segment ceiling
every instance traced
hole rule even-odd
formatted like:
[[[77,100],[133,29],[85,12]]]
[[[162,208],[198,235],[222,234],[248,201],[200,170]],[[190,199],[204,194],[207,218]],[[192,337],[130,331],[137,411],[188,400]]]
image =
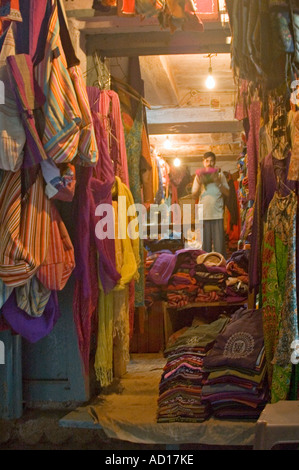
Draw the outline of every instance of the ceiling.
[[[226,53],[220,53],[211,57],[212,72],[216,83],[213,90],[206,89],[205,83],[208,73],[210,62],[207,54],[195,54],[152,56],[140,57],[141,74],[145,84],[145,98],[150,104],[152,109],[147,109],[147,118],[151,142],[162,156],[170,160],[178,156],[184,161],[196,166],[206,151],[213,151],[226,169],[233,169],[236,165],[236,159],[242,147],[240,123],[234,120],[234,113],[236,98],[236,86],[233,79],[230,54]],[[164,148],[166,137],[170,148]]]
[[[96,51],[100,56],[108,58],[111,74],[125,80],[128,74],[128,57],[139,57],[142,78],[144,82],[145,98],[149,105],[146,109],[150,141],[161,155],[170,161],[179,156],[183,162],[194,167],[200,164],[202,155],[209,150],[214,151],[217,156],[217,163],[227,171],[236,169],[236,160],[242,148],[241,140],[242,124],[234,119],[234,111],[236,99],[236,89],[231,68],[230,45],[227,39],[230,35],[229,26],[218,21],[204,21],[204,32],[162,31],[156,18],[125,17],[119,16],[106,16],[93,11],[86,4],[92,0],[72,0],[72,4],[65,0],[66,9],[69,17],[73,19],[72,25],[85,34],[87,55],[91,58]],[[212,92],[204,86],[210,64],[209,53],[211,57],[211,65],[216,84]],[[164,142],[167,136],[171,144],[171,149],[164,149]],[[95,81],[96,76],[89,79]]]

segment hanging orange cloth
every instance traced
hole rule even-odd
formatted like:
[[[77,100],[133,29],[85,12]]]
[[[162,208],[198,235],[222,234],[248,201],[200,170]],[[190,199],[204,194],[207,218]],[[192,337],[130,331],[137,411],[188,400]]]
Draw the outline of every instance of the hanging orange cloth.
[[[46,257],[48,247],[50,224],[50,200],[45,196],[43,188],[43,178],[40,170],[35,182],[31,187],[25,197],[22,197],[21,190],[21,170],[14,172],[6,172],[0,186],[0,237],[1,241],[0,248],[0,277],[7,286],[17,286],[25,284],[36,272]]]
[[[122,8],[121,12],[124,14],[134,14],[135,12],[135,0],[123,0]]]
[[[75,266],[74,249],[67,230],[55,205],[51,201],[50,218],[51,218],[49,240],[49,244],[46,258],[41,265],[37,273],[38,278],[44,286],[51,290],[62,290],[69,278]]]

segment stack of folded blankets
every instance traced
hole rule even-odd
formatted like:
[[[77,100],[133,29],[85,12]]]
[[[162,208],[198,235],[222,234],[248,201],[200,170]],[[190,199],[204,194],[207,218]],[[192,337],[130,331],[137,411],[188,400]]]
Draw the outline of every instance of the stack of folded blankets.
[[[202,302],[207,303],[225,301],[229,303],[246,301],[248,296],[248,250],[240,250],[232,254],[231,258],[226,261],[222,254],[215,252],[206,253],[204,250],[182,249],[174,253],[169,250],[162,250],[158,252],[148,253],[145,264],[146,273],[145,296],[145,303],[147,307],[151,306],[155,300],[166,300],[169,307],[173,308],[186,306],[193,303]]]
[[[193,302],[196,297],[198,285],[194,276],[195,272],[196,260],[199,255],[204,252],[200,250],[181,249],[174,253],[166,250],[149,255],[146,261],[146,305],[149,306],[150,301],[154,299],[166,300],[170,306],[178,307],[186,305],[191,302]]]
[[[204,378],[203,365],[203,361],[206,354],[212,346],[220,332],[225,328],[229,321],[229,317],[221,314],[218,319],[210,323],[205,323],[195,319],[191,327],[185,327],[171,337],[164,352],[167,362],[164,367],[159,386],[159,392],[157,416],[157,422],[161,423],[166,422],[201,422],[207,419],[210,415],[210,408],[209,403],[202,403],[202,383]]]
[[[198,288],[195,302],[212,302],[225,300],[226,292],[226,282],[227,276],[226,265],[226,261],[222,254],[215,252],[203,253],[197,257],[197,264],[195,270],[195,277],[197,282]]]
[[[167,287],[167,300],[168,306],[173,307],[181,307],[189,304],[196,301],[196,299],[198,288],[195,278],[191,276],[188,272],[178,272],[171,276],[169,283]]]
[[[249,310],[241,307],[232,317],[230,322],[218,336],[213,346],[203,361],[204,372],[208,374],[204,380],[202,391],[202,402],[210,406],[214,417],[228,419],[258,419],[261,412],[269,400],[269,393],[267,377],[263,333],[262,310]]]
[[[227,301],[233,301],[233,302],[245,300],[248,296],[248,280],[249,258],[249,250],[239,250],[231,254],[233,255],[226,262],[227,279],[226,284],[226,293]]]
[[[174,274],[171,277],[167,289],[167,302],[170,307],[181,307],[196,302],[214,302],[224,299],[226,287],[225,281],[227,277],[226,270],[226,262],[224,258],[221,254],[215,252],[207,253],[201,250],[182,250],[178,258]]]

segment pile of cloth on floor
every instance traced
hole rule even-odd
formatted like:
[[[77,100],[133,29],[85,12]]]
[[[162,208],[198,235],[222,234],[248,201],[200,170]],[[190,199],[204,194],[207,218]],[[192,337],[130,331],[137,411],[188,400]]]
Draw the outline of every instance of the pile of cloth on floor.
[[[213,346],[203,360],[203,369],[207,374],[202,389],[202,402],[210,406],[212,415],[218,418],[227,419],[258,419],[261,412],[269,400],[269,390],[266,369],[262,313],[259,309],[253,310],[241,308],[234,313],[226,327],[218,336]]]
[[[204,377],[203,364],[204,357],[212,346],[220,332],[225,328],[229,321],[229,316],[221,315],[215,320],[208,323],[199,318],[194,318],[192,325],[189,327],[185,327],[175,333],[169,338],[167,346],[164,352],[167,361],[164,367],[159,386],[159,391],[157,415],[157,422],[201,422],[207,419],[210,415],[210,406],[208,402],[202,403],[202,386]]]

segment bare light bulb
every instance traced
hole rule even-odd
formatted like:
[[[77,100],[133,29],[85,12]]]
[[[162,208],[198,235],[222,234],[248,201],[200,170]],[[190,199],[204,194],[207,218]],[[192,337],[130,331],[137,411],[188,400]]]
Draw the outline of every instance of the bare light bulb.
[[[167,136],[165,141],[164,142],[164,148],[169,150],[170,149],[172,148],[172,145],[170,141],[168,136]]]
[[[215,86],[215,81],[212,75],[212,69],[213,68],[209,67],[208,74],[208,76],[205,83],[207,88],[209,89],[213,89]]]
[[[175,167],[179,167],[181,164],[181,162],[179,158],[176,158],[174,161],[174,165]]]

